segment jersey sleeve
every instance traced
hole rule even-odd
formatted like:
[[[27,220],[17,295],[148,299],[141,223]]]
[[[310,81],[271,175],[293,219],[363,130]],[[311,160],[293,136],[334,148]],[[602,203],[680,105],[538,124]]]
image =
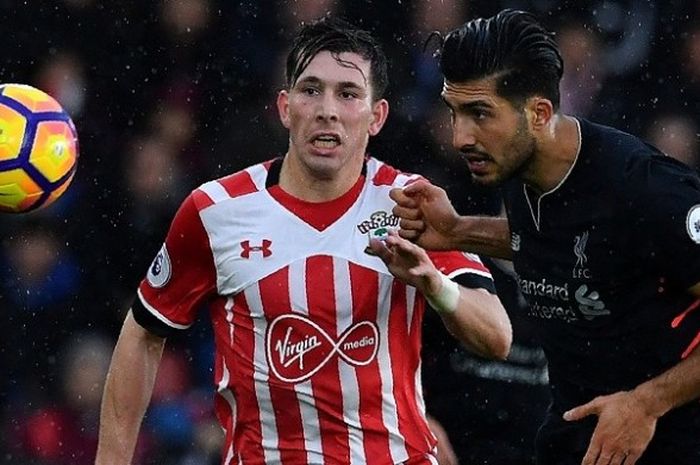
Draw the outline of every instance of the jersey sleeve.
[[[482,262],[478,255],[454,251],[429,251],[428,254],[438,270],[445,274],[454,281],[467,288],[478,289],[484,289],[493,294],[496,293],[494,282],[490,271]]]
[[[163,245],[155,257],[138,289],[138,296],[132,308],[134,318],[142,327],[159,336],[164,337],[188,328],[195,320],[197,311],[216,289],[216,271],[207,233],[200,218],[194,195],[190,195],[179,208],[173,220]]]
[[[633,205],[631,223],[635,229],[633,235],[637,259],[650,261],[658,265],[663,276],[686,289],[700,281],[700,180],[694,171],[673,159],[665,156],[654,156],[639,163],[630,170],[628,202]]]

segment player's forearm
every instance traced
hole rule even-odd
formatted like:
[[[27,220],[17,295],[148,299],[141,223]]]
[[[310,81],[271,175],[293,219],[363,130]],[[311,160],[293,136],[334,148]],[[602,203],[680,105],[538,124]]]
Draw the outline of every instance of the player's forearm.
[[[98,449],[95,465],[125,465],[131,462],[142,419],[149,403],[165,340],[149,334],[137,325],[130,313],[125,322],[113,356],[106,382],[102,401]]]
[[[505,359],[509,353],[512,340],[512,330],[509,318],[498,297],[483,290],[460,288],[460,295],[457,309],[451,313],[439,312],[444,324],[450,333],[466,347],[485,358]]]
[[[512,256],[510,230],[507,219],[499,217],[462,216],[453,229],[452,233],[454,249],[461,250],[497,258],[501,258],[511,260]]]
[[[654,417],[658,418],[674,408],[678,407],[700,397],[700,351],[696,348],[687,358],[660,375],[640,385],[633,391],[640,399],[647,412]]]

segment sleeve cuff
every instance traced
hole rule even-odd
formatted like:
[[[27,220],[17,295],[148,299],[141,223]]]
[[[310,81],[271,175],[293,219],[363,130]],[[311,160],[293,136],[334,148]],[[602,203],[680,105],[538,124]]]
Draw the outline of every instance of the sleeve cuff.
[[[492,294],[496,294],[496,290],[495,285],[492,279],[488,277],[468,272],[456,276],[451,279],[463,287],[473,289],[483,289]]]
[[[150,310],[147,307],[139,293],[131,308],[134,319],[139,325],[154,335],[164,338],[174,335],[188,328],[187,326],[177,325],[170,325],[158,317]]]

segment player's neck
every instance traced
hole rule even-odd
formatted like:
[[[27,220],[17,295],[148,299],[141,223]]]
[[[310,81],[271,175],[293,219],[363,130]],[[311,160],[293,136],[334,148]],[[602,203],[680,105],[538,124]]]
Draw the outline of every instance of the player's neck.
[[[556,115],[551,122],[552,127],[542,139],[538,141],[532,167],[524,178],[525,183],[541,194],[552,190],[561,184],[568,175],[577,159],[581,148],[581,135],[578,121],[573,117],[562,115]]]
[[[337,169],[315,169],[305,164],[297,157],[287,154],[284,159],[280,173],[279,186],[287,193],[301,200],[312,202],[325,202],[339,198],[354,186],[362,172],[364,158],[356,157],[350,160],[344,165]]]

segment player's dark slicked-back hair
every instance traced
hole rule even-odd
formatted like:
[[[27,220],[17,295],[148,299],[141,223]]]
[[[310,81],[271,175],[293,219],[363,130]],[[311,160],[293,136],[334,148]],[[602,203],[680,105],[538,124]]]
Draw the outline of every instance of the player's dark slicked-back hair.
[[[556,111],[559,107],[560,94],[559,85],[563,71],[563,61],[553,34],[544,28],[533,15],[527,12],[507,9],[488,19],[481,18],[470,21],[449,33],[443,41],[440,62],[441,69],[447,81],[458,83],[496,76],[496,89],[499,95],[505,98],[519,108],[528,98],[537,94],[550,100]]]
[[[348,22],[338,18],[325,17],[303,27],[294,40],[292,48],[287,57],[286,68],[286,78],[287,86],[291,88],[316,55],[323,51],[329,51],[339,63],[349,67],[353,66],[339,59],[338,55],[345,52],[355,53],[370,62],[370,76],[366,77],[371,85],[372,89],[372,97],[374,101],[381,99],[388,85],[387,59],[380,45],[369,32],[358,28]]]

